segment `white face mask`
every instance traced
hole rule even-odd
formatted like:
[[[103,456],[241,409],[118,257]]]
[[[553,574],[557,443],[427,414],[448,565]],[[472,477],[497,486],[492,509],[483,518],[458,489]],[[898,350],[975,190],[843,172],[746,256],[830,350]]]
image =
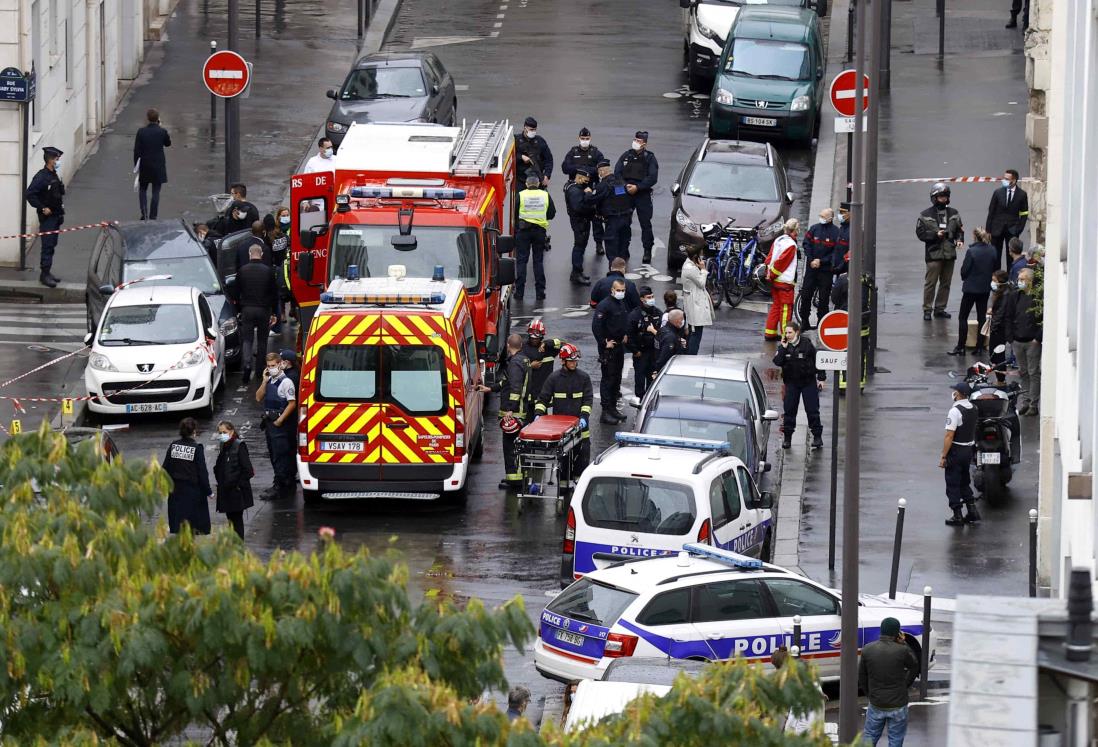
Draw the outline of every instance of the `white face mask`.
[[[219,432],[217,436],[218,441],[222,443],[227,443],[231,438],[231,434],[227,433],[223,433]]]
[[[281,366],[268,366],[267,370],[270,377],[273,378],[277,376],[281,373]]]
[[[280,225],[284,226],[288,226],[291,222],[291,218],[288,216],[280,216],[279,221]]]
[[[846,217],[841,214],[839,214],[838,219],[839,224],[842,224],[846,222]]]
[[[636,151],[640,151],[643,146],[642,142],[635,139],[632,143],[632,150]]]
[[[613,291],[612,296],[617,300],[623,300],[625,296],[625,291]]]
[[[537,133],[536,129],[529,129],[525,131],[526,137],[532,139],[536,137]]]
[[[824,224],[829,224],[833,222],[833,218],[831,217],[825,217],[821,216],[820,218],[820,222]]]
[[[992,281],[991,284],[991,290],[993,291],[997,291],[1000,285],[997,281]]]
[[[334,153],[334,148],[329,147],[322,150],[322,156],[325,158],[331,158]]]
[[[650,298],[643,298],[642,301],[643,304],[648,307],[654,307],[655,303],[654,299]]]
[[[1026,285],[1026,281],[1019,279],[1017,282],[1017,286],[1019,290],[1021,290],[1025,289]]]
[[[588,149],[590,147],[591,141],[590,139],[580,139],[579,142],[580,147],[584,149]]]

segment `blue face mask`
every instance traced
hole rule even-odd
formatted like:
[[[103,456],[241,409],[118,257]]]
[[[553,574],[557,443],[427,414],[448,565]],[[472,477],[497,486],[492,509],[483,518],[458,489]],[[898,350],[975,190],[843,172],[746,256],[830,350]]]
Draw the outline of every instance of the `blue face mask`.
[[[1000,183],[1003,188],[1009,188],[1010,186],[1010,181],[1007,179],[1002,179]]]
[[[218,441],[222,443],[227,443],[231,438],[231,434],[227,433],[218,433],[217,436]]]
[[[290,216],[280,216],[279,221],[280,225],[285,226],[290,225],[291,221]]]

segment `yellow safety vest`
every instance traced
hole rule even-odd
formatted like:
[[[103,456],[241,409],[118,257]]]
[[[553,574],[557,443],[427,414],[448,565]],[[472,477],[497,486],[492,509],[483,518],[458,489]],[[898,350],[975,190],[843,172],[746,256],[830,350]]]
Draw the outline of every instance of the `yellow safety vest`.
[[[527,189],[519,192],[519,219],[546,229],[549,225],[547,216],[549,203],[549,193],[542,189]]]

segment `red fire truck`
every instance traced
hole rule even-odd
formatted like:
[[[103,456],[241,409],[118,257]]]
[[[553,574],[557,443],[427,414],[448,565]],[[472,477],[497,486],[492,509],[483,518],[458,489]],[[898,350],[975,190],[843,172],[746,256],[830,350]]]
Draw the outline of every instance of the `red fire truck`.
[[[471,306],[479,356],[493,370],[510,328],[508,299],[515,272],[513,253],[513,182],[515,170],[515,144],[509,121],[477,122],[459,127],[412,123],[351,124],[334,159],[334,170],[292,176],[291,289],[301,312],[301,340],[303,344],[322,292],[334,278],[345,277],[348,266],[356,265],[362,278],[385,277],[390,265],[403,265],[408,277],[431,278],[440,264],[445,277],[462,281]]]

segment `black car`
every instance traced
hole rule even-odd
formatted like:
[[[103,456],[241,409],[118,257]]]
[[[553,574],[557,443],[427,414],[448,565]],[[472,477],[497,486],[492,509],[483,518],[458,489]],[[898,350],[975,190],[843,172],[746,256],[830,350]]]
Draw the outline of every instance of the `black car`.
[[[351,122],[422,122],[452,125],[457,124],[457,97],[453,79],[434,53],[427,52],[402,52],[398,53],[377,53],[362,57],[351,70],[341,88],[327,90],[327,96],[335,100],[326,123],[325,134],[337,149]]]
[[[121,283],[152,276],[171,276],[165,279],[144,281],[152,284],[194,286],[206,296],[224,338],[226,363],[232,368],[240,365],[241,341],[237,323],[235,306],[225,293],[225,280],[233,277],[219,272],[207,250],[195,235],[190,225],[181,219],[111,224],[101,228],[91,255],[86,285],[87,324],[89,332],[94,332],[109,297]],[[234,255],[236,243],[250,238],[250,231],[241,231],[217,240],[217,248],[222,255]]]
[[[668,243],[668,266],[672,271],[681,267],[687,247],[706,245],[701,233],[702,224],[717,222],[723,224],[733,217],[737,228],[752,228],[760,224],[759,243],[764,255],[770,243],[781,233],[784,221],[789,217],[794,198],[783,161],[775,148],[771,144],[745,141],[706,139],[692,155],[671,188],[674,199]]]

